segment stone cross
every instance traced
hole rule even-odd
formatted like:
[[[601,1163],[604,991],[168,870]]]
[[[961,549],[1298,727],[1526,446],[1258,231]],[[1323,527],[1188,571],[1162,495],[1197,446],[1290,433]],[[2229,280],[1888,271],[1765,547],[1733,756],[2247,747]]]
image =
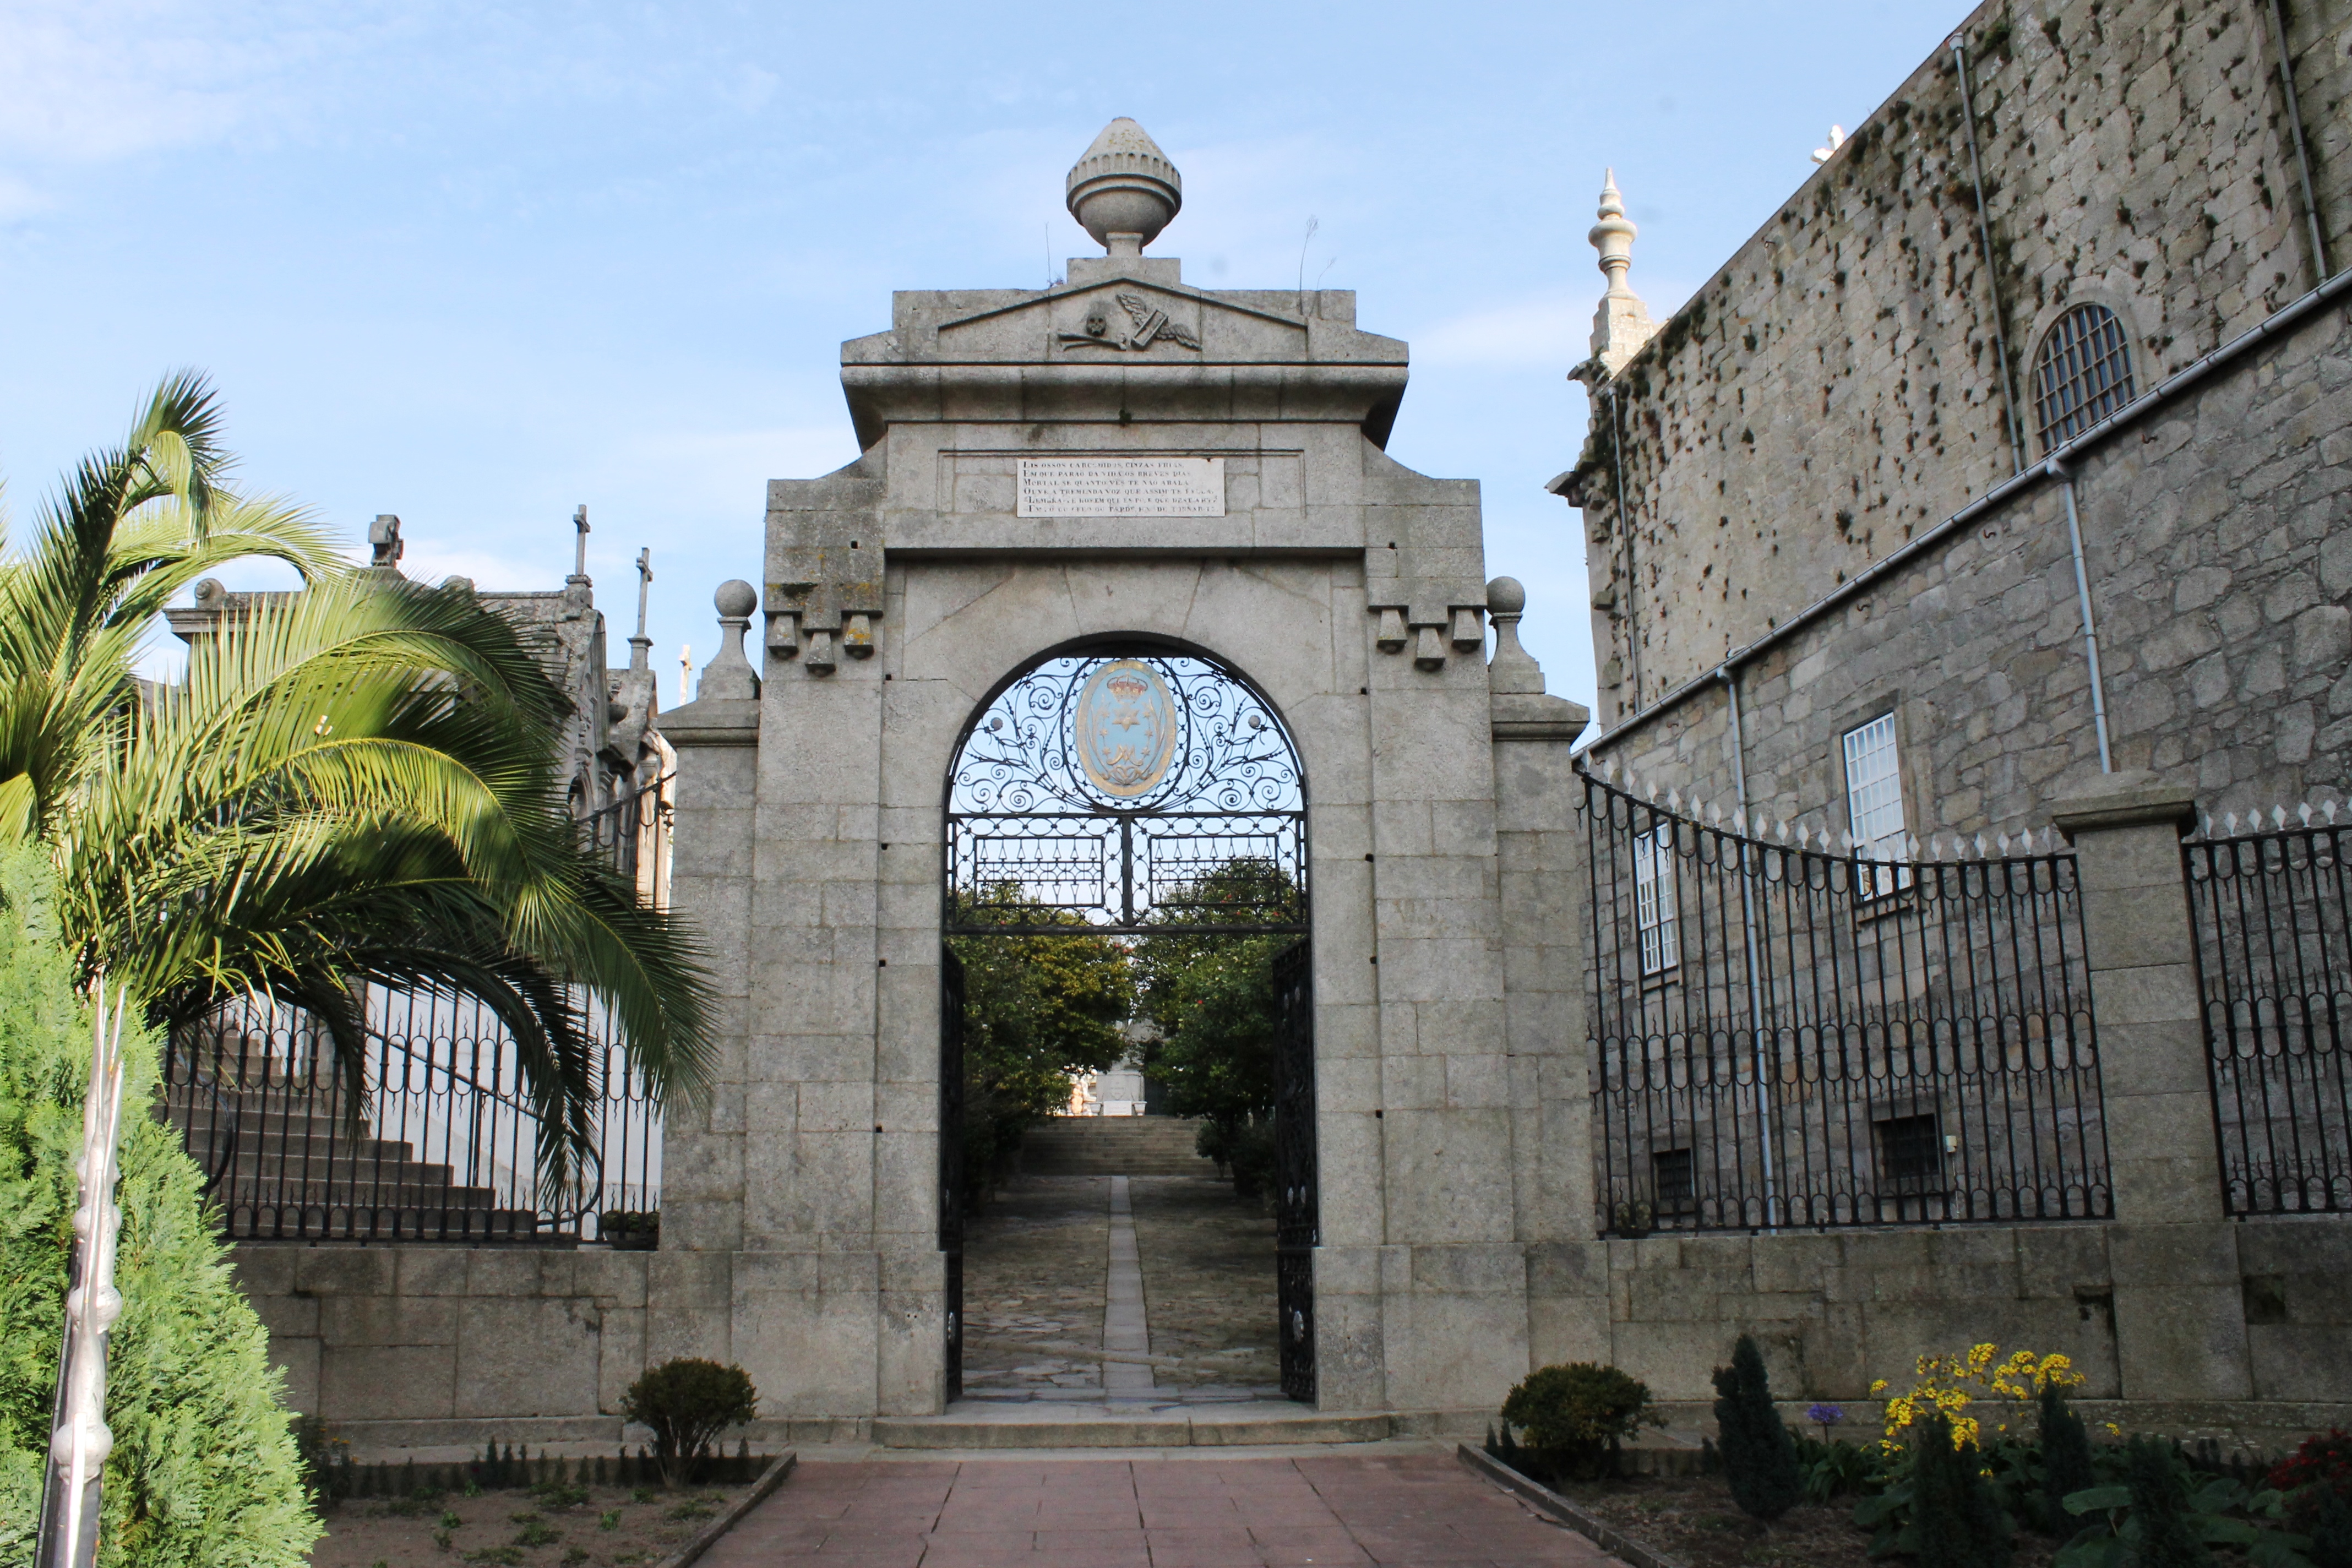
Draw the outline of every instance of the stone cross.
[[[572,521],[576,531],[574,578],[585,580],[585,553],[587,536],[591,531],[587,516],[587,509],[583,503],[576,508]]]

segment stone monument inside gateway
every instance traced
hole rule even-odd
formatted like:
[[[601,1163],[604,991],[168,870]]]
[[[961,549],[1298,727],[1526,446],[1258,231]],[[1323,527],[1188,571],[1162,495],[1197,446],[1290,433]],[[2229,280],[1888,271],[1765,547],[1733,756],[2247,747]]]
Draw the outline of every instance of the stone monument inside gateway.
[[[1490,1411],[1530,1364],[1597,1349],[1529,1298],[1531,1245],[1592,1235],[1568,841],[1573,819],[1568,751],[1586,715],[1552,696],[1516,640],[1518,585],[1486,580],[1477,484],[1412,473],[1382,451],[1407,384],[1406,345],[1358,329],[1350,291],[1204,290],[1185,284],[1179,261],[1143,253],[1181,206],[1181,176],[1139,126],[1115,120],[1068,175],[1069,209],[1104,249],[1050,289],[898,293],[887,330],[844,344],[841,376],[863,456],[829,477],[770,483],[761,587],[730,582],[716,597],[727,636],[692,704],[664,718],[680,759],[674,892],[711,936],[729,1022],[719,1090],[707,1110],[674,1110],[667,1136],[664,1232],[649,1289],[651,1349],[739,1362],[754,1376],[769,1417],[856,1420],[940,1412],[954,1394],[955,1222],[942,1208],[943,912],[975,873],[948,854],[953,765],[992,703],[1046,666],[1108,672],[1075,814],[1109,821],[1163,775],[1160,727],[1202,719],[1157,671],[1215,671],[1295,747],[1303,827],[1294,872],[1312,900],[1296,987],[1305,1053],[1288,1103],[1304,1108],[1281,1213],[1299,1275],[1284,1282],[1286,1358],[1322,1411]]]

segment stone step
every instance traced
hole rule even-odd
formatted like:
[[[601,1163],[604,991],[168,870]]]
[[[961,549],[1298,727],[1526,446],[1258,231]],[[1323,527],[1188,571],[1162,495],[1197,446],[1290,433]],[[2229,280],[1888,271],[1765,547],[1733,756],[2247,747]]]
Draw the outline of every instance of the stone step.
[[[1033,1174],[1215,1175],[1215,1164],[1193,1152],[1200,1124],[1192,1119],[1149,1117],[1060,1117],[1027,1131],[1022,1146],[1022,1170]]]
[[[232,1203],[224,1211],[226,1235],[232,1239],[345,1240],[390,1239],[572,1247],[578,1243],[575,1235],[539,1232],[536,1215],[529,1211],[439,1205],[284,1203]]]
[[[188,1128],[184,1140],[189,1154],[205,1163],[234,1147],[241,1157],[256,1154],[297,1164],[306,1160],[353,1159],[364,1162],[403,1163],[414,1160],[414,1150],[411,1142],[368,1137],[354,1138],[344,1132],[264,1133],[239,1127]]]
[[[1393,1436],[1394,1418],[1385,1413],[1327,1414],[1287,1401],[1253,1401],[1196,1405],[1097,1406],[1074,1403],[960,1401],[942,1415],[929,1416],[877,1416],[873,1423],[873,1442],[893,1449],[971,1449],[1165,1447],[1376,1442]]]

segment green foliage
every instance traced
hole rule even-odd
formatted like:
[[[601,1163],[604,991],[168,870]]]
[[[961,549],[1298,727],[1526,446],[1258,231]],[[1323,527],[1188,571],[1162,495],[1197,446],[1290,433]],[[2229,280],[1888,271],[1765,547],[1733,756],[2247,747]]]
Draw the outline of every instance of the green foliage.
[[[1500,1410],[1507,1439],[1514,1426],[1526,1434],[1539,1466],[1583,1479],[1604,1475],[1622,1440],[1633,1436],[1645,1425],[1662,1425],[1664,1420],[1650,1410],[1651,1392],[1645,1384],[1613,1366],[1572,1363],[1540,1368],[1511,1390]]]
[[[1948,1415],[1939,1408],[1914,1426],[1911,1446],[1913,1461],[1911,1476],[1914,1547],[1919,1568],[2006,1568],[2011,1561],[2011,1523],[1986,1484],[1981,1456],[1975,1443],[1956,1439]]]
[[[1273,1184],[1276,1153],[1273,1122],[1270,1117],[1255,1117],[1235,1126],[1203,1120],[1196,1136],[1196,1152],[1212,1160],[1231,1175],[1238,1197],[1256,1198]]]
[[[2039,1443],[2042,1475],[2037,1523],[2042,1533],[2062,1538],[2074,1533],[2074,1521],[2063,1506],[2066,1496],[2096,1485],[2097,1480],[2086,1425],[2069,1405],[2064,1389],[2053,1381],[2045,1384],[2039,1394]]]
[[[2230,1476],[2197,1476],[2167,1439],[2135,1435],[2117,1456],[2120,1479],[2067,1496],[2066,1510],[2085,1520],[2085,1526],[2056,1557],[2056,1568],[2201,1568],[2216,1561],[2209,1548],[2221,1545],[2241,1552],[2256,1568],[2312,1568],[2308,1538],[2274,1526],[2285,1512],[2286,1497],[2273,1489],[2252,1490]]]
[[[757,1396],[751,1379],[738,1366],[723,1366],[707,1360],[678,1357],[646,1372],[625,1390],[621,1406],[625,1418],[648,1426],[655,1434],[656,1457],[667,1485],[676,1487],[692,1479],[724,1428],[750,1420],[757,1414]]]
[[[261,1324],[236,1287],[201,1196],[201,1176],[167,1128],[138,1111],[155,1083],[152,1040],[125,1035],[129,1076],[118,1203],[123,1214],[116,1279],[126,1304],[111,1332],[106,1417],[116,1440],[105,1468],[100,1563],[109,1568],[299,1568],[320,1531],[303,1489],[301,1462]],[[29,1561],[55,1393],[91,1030],[70,957],[59,943],[51,877],[36,850],[0,848],[0,1563]]]
[[[1885,1482],[1883,1455],[1875,1445],[1865,1448],[1843,1438],[1827,1442],[1801,1432],[1792,1434],[1805,1500],[1817,1504],[1829,1502],[1841,1496],[1869,1493],[1881,1489]]]
[[[1118,1028],[1133,1009],[1133,982],[1125,948],[1108,938],[1089,934],[1079,916],[1028,900],[1015,883],[1004,882],[987,888],[961,912],[968,923],[1068,927],[1073,934],[958,936],[949,945],[964,965],[965,1184],[968,1201],[989,1192],[1009,1173],[1025,1131],[1068,1105],[1074,1075],[1110,1068],[1129,1048]]]
[[[310,1010],[325,1026],[355,1089],[365,1040],[352,994],[361,983],[449,984],[489,1005],[520,1043],[522,1087],[540,1114],[541,1174],[551,1191],[590,1147],[596,1068],[572,982],[599,1000],[654,1092],[697,1091],[708,1079],[709,994],[698,944],[680,921],[639,904],[635,886],[584,846],[562,798],[570,709],[515,627],[461,590],[430,590],[346,570],[310,520],[278,501],[244,500],[229,489],[214,395],[199,377],[181,374],[159,388],[123,446],[92,454],[67,479],[23,551],[0,561],[0,841],[37,837],[59,871],[59,923],[86,975],[100,967],[163,1024],[192,1020],[224,997],[257,991]],[[220,563],[259,553],[290,562],[310,580],[303,593],[244,605],[192,649],[184,685],[143,694],[131,662],[164,599]]]
[[[1146,1051],[1145,1070],[1162,1089],[1173,1114],[1202,1118],[1217,1130],[1213,1140],[1243,1195],[1250,1195],[1271,1173],[1271,1120],[1275,1106],[1275,1047],[1278,1021],[1271,973],[1272,960],[1297,939],[1291,935],[1223,936],[1171,934],[1147,936],[1136,944],[1135,961],[1142,1007],[1160,1037]],[[1298,903],[1297,887],[1270,862],[1245,858],[1228,862],[1200,880],[1168,893],[1155,918],[1169,923],[1208,917],[1240,920],[1291,917]],[[1264,1158],[1244,1141],[1244,1129],[1264,1124]]]
[[[1727,1482],[1736,1503],[1748,1514],[1768,1521],[1779,1518],[1801,1499],[1804,1482],[1799,1472],[1794,1438],[1775,1410],[1763,1360],[1751,1337],[1744,1334],[1736,1342],[1731,1366],[1715,1369],[1712,1379],[1718,1396],[1714,1405]]]

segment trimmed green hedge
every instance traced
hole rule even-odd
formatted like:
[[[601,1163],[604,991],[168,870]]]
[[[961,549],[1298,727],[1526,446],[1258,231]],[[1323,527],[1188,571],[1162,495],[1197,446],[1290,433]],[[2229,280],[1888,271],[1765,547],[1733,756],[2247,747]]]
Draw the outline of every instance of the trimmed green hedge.
[[[104,1471],[105,1509],[100,1563],[113,1568],[299,1568],[320,1530],[302,1485],[278,1372],[268,1363],[266,1331],[231,1278],[226,1254],[201,1202],[201,1175],[169,1129],[140,1111],[154,1093],[153,1041],[129,1047],[117,1281],[126,1306],[111,1334],[107,1417],[116,1442]],[[31,1561],[59,1349],[91,1025],[50,920],[50,873],[37,852],[0,848],[0,1568]]]

